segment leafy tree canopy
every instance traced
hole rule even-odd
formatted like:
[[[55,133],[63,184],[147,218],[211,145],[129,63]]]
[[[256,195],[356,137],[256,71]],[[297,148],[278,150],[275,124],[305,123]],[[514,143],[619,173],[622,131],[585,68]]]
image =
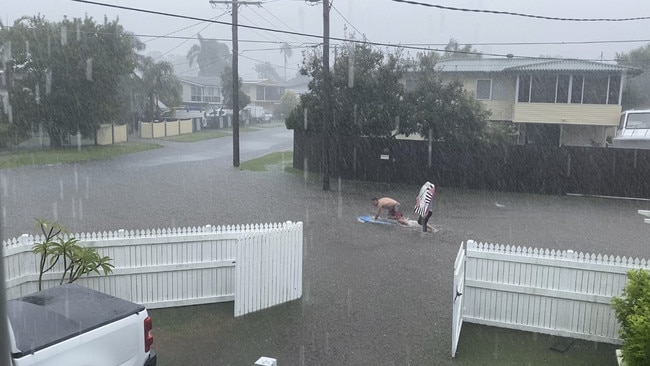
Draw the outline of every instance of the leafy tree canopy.
[[[233,75],[232,68],[227,65],[221,75],[222,83],[222,89],[223,103],[226,108],[231,109],[233,108]],[[240,111],[249,104],[251,100],[249,96],[243,92],[242,88],[243,80],[239,77],[239,88],[238,103]]]
[[[435,68],[436,62],[442,57],[435,52],[419,54],[415,59],[404,59],[399,52],[390,54],[383,53],[365,44],[348,44],[343,49],[332,70],[332,92],[334,103],[332,129],[341,134],[348,134],[390,138],[401,132],[407,135],[416,133],[424,137],[457,145],[484,141],[493,142],[492,134],[500,139],[504,133],[502,128],[488,128],[487,120],[490,113],[458,82],[445,83],[441,80]],[[301,130],[322,131],[324,127],[322,121],[323,101],[325,97],[321,54],[316,50],[304,58],[301,73],[311,77],[308,92],[300,96],[300,103],[289,115],[285,122],[288,128]]]
[[[259,78],[262,79],[273,80],[271,81],[280,82],[280,77],[276,70],[270,62],[265,62],[263,63],[257,63],[254,68],[255,72],[257,72]]]
[[[225,68],[229,65],[232,59],[232,55],[227,45],[212,39],[205,39],[199,33],[198,35],[199,44],[191,47],[186,55],[191,67],[195,62],[199,67],[199,71],[198,76],[202,76],[219,77],[223,73]]]
[[[635,67],[645,71],[643,74],[629,80],[624,84],[623,101],[623,109],[642,108],[650,108],[650,44],[634,49],[627,53],[617,53],[615,58],[619,65]]]
[[[11,111],[4,116],[4,121],[13,120],[19,129],[29,129],[34,124],[41,123],[47,131],[53,146],[61,146],[67,135],[79,133],[85,136],[95,136],[99,125],[116,121],[122,107],[119,95],[119,80],[133,72],[137,59],[135,51],[143,46],[131,33],[125,31],[118,20],[109,21],[105,18],[103,22],[98,24],[91,17],[68,19],[58,22],[49,22],[40,16],[19,18],[11,28],[5,27],[0,30],[0,44],[4,45],[4,53],[9,55],[5,68],[9,94],[8,101]],[[14,131],[15,137],[27,131]]]
[[[141,85],[141,89],[146,99],[146,119],[154,119],[158,117],[158,100],[170,108],[180,105],[182,102],[182,86],[174,74],[173,65],[166,61],[156,61],[150,57],[142,57],[139,61],[137,67],[142,72]]]
[[[444,47],[444,52],[441,57],[443,59],[473,59],[482,58],[481,54],[478,50],[474,49],[471,44],[467,44],[461,47],[457,40],[451,38],[448,44]]]
[[[286,91],[284,95],[281,98],[280,104],[278,106],[274,111],[274,117],[277,119],[283,119],[287,117],[295,108],[299,103],[298,98],[294,92],[290,91]]]

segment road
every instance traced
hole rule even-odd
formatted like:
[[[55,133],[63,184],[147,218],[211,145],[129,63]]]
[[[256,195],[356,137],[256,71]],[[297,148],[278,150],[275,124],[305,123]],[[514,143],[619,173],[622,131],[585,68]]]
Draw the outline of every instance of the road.
[[[332,191],[323,192],[318,176],[288,174],[278,169],[262,172],[250,172],[232,168],[232,139],[219,139],[189,144],[165,142],[165,148],[101,161],[67,165],[1,170],[0,175],[5,238],[32,231],[34,217],[50,217],[78,232],[125,229],[137,229],[293,221],[304,221],[303,297],[296,301],[235,319],[232,303],[154,310],[156,346],[162,365],[252,365],[259,356],[274,356],[281,365],[450,365],[453,260],[462,241],[470,240],[650,258],[646,245],[649,227],[635,211],[650,208],[649,202],[458,190],[439,186],[431,222],[439,233],[423,233],[417,228],[388,227],[358,223],[357,216],[372,214],[371,196],[390,196],[402,202],[407,216],[414,218],[408,209],[420,187],[332,180]],[[278,129],[242,134],[242,160],[291,147],[291,132]]]
[[[234,183],[241,177],[250,174],[232,167],[232,138],[225,137],[193,143],[185,143],[157,140],[165,148],[114,157],[108,160],[12,169],[3,169],[0,174],[3,238],[16,237],[24,233],[34,233],[34,218],[47,218],[56,220],[73,232],[119,229],[135,229],[201,225],[221,220],[219,216],[210,217],[210,210],[216,208],[216,212],[227,212],[224,199],[246,196],[247,192],[226,194],[240,185]],[[279,126],[240,134],[240,160],[244,161],[275,151],[292,150],[293,132]],[[204,204],[210,204],[209,208],[200,208]]]

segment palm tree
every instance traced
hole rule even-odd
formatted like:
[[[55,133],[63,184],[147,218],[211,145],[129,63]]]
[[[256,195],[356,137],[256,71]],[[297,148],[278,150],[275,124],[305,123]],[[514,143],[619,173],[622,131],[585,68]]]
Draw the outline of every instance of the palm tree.
[[[219,77],[225,68],[229,63],[231,59],[231,54],[228,48],[228,46],[215,40],[207,39],[203,38],[199,33],[198,35],[199,45],[193,45],[188,51],[186,57],[191,67],[195,62],[199,67],[199,72],[198,76],[202,76]]]
[[[170,108],[180,105],[182,101],[181,94],[181,86],[173,71],[173,65],[166,61],[155,62],[153,58],[149,57],[143,57],[138,64],[138,68],[142,73],[142,81],[143,93],[149,101],[147,102],[149,117],[153,120],[157,114],[158,100]]]
[[[291,46],[287,43],[283,43],[279,51],[283,54],[284,58],[284,80],[287,81],[287,59],[291,57],[293,53]]]

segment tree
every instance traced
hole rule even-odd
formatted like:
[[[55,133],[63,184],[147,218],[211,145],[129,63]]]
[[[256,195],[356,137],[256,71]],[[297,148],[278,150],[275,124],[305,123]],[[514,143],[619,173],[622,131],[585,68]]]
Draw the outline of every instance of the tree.
[[[298,98],[294,92],[287,90],[281,98],[280,104],[274,111],[274,119],[284,119],[290,115],[291,111],[295,109],[299,102]]]
[[[233,75],[231,67],[226,66],[221,76],[222,82],[222,89],[223,103],[226,108],[233,109]],[[239,98],[238,102],[240,111],[249,104],[251,100],[249,96],[242,91],[242,86],[243,82],[241,78],[239,78]]]
[[[433,139],[453,145],[490,141],[490,131],[486,128],[489,113],[459,82],[443,83],[435,68],[439,55],[435,53],[420,54],[416,60],[405,60],[397,53],[387,55],[368,46],[358,44],[345,46],[341,55],[336,61],[332,75],[334,107],[334,125],[329,127],[341,134],[391,138],[399,133],[408,134],[417,133],[428,139],[431,130]],[[305,58],[300,72],[312,77],[308,92],[301,95],[299,105],[292,110],[285,122],[288,128],[300,130],[305,129],[304,114],[307,110],[307,130],[322,131],[322,99],[328,97],[323,92],[321,55],[315,52]],[[413,85],[406,91],[404,85],[412,81]],[[504,132],[499,130],[495,134]]]
[[[483,58],[479,51],[473,48],[471,44],[467,44],[460,48],[458,41],[453,38],[451,38],[448,44],[445,46],[443,55],[440,57],[443,59],[472,59]]]
[[[133,71],[137,59],[134,50],[139,44],[132,34],[125,31],[117,20],[109,21],[105,18],[103,24],[98,24],[91,18],[64,20],[57,23],[49,23],[42,17],[22,17],[8,30],[3,30],[3,38],[11,40],[12,57],[8,62],[10,78],[9,97],[13,112],[21,118],[27,112],[19,110],[25,107],[15,98],[21,90],[30,90],[31,98],[37,107],[33,111],[36,115],[32,122],[42,123],[50,138],[50,144],[55,147],[63,145],[67,135],[79,133],[88,137],[95,137],[100,124],[117,121],[121,108],[119,94],[119,81],[121,76],[128,75]]]
[[[644,108],[650,107],[650,44],[634,49],[627,53],[617,53],[615,58],[618,64],[624,66],[628,66],[638,68],[644,71],[644,73],[632,79],[625,83],[622,101],[623,109]]]
[[[147,98],[147,113],[146,118],[153,120],[158,117],[158,100],[170,108],[180,105],[182,101],[181,94],[182,87],[174,74],[173,67],[169,62],[165,61],[156,62],[150,57],[143,57],[139,63],[138,67],[142,73],[142,89]]]
[[[280,49],[280,51],[283,55],[284,59],[284,80],[287,81],[287,59],[291,57],[293,55],[293,51],[291,47],[287,42],[283,43]]]
[[[431,64],[431,55],[420,55],[418,68],[415,72],[417,82],[414,89],[408,92],[405,99],[408,110],[408,120],[405,126],[405,133],[416,132],[428,139],[430,135],[434,141],[441,141],[451,145],[460,146],[480,142],[486,140],[486,129],[489,113],[480,102],[475,99],[472,94],[464,90],[462,83],[455,81],[444,84],[435,70],[435,64]]]
[[[58,223],[43,219],[37,219],[36,227],[40,230],[43,237],[43,241],[34,245],[32,252],[39,256],[39,266],[38,291],[42,290],[43,275],[53,269],[58,263],[62,264],[63,271],[60,279],[59,284],[74,282],[82,276],[93,273],[108,275],[114,267],[111,263],[112,259],[107,256],[100,256],[96,248],[79,246],[79,240],[73,237],[68,237],[67,229]]]
[[[258,73],[258,77],[262,79],[273,80],[271,81],[280,82],[280,77],[275,69],[270,62],[266,62],[262,63],[256,63],[254,70]]]
[[[617,296],[612,299],[612,306],[615,311],[615,315],[619,325],[619,333],[620,337],[623,341],[622,352],[623,359],[626,365],[633,366],[647,365],[650,357],[650,272],[642,268],[640,269],[634,269],[627,272],[627,281],[621,295]]]
[[[378,136],[392,136],[396,125],[402,116],[401,100],[404,94],[404,88],[399,81],[403,74],[405,65],[398,54],[385,54],[366,44],[347,44],[337,59],[332,74],[332,82],[334,105],[334,129],[343,134]],[[304,109],[308,111],[308,129],[318,131],[322,130],[322,99],[328,97],[324,95],[322,77],[322,57],[318,50],[306,56],[301,67],[301,73],[312,78],[309,84],[309,91],[300,97],[300,104],[290,114],[285,122],[289,128],[304,129]]]
[[[196,62],[199,67],[199,71],[198,76],[205,76],[218,77],[222,74],[224,70],[229,64],[232,58],[232,55],[229,50],[228,46],[215,40],[203,38],[199,32],[198,37],[199,45],[194,45],[189,49],[186,57],[191,67]]]

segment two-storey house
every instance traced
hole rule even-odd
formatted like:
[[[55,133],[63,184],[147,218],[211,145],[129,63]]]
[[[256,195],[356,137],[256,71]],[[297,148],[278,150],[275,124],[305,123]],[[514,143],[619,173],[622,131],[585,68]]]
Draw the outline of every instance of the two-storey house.
[[[517,144],[590,146],[605,146],[607,139],[613,137],[620,118],[623,87],[626,79],[641,74],[642,70],[606,63],[567,59],[510,58],[497,58],[445,60],[438,62],[437,67],[444,81],[457,80],[491,111],[491,120],[515,123],[518,130]]]

